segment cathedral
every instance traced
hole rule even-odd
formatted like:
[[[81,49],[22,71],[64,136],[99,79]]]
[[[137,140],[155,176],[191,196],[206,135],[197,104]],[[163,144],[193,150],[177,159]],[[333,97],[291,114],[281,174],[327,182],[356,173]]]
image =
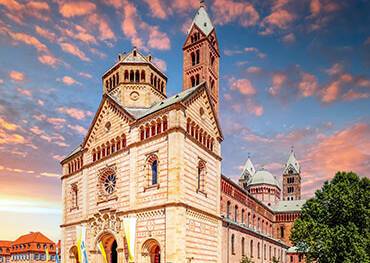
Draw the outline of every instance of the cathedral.
[[[136,47],[127,53],[119,54],[116,63],[102,75],[103,94],[99,107],[83,141],[76,149],[62,160],[62,197],[63,201],[62,230],[62,263],[79,263],[77,244],[77,232],[80,227],[86,228],[86,255],[90,263],[104,263],[104,258],[97,247],[102,243],[109,263],[125,262],[146,263],[238,263],[245,256],[256,262],[303,262],[303,258],[292,245],[289,239],[290,230],[304,202],[301,198],[301,172],[299,164],[292,150],[284,169],[282,185],[269,171],[255,169],[252,162],[248,157],[238,183],[221,174],[221,145],[223,138],[219,117],[219,64],[220,52],[215,29],[205,7],[202,3],[194,18],[183,46],[183,85],[181,93],[167,98],[167,77],[153,62],[152,55],[144,55]],[[123,224],[126,218],[135,218],[134,243],[130,245]],[[130,259],[128,253],[133,253],[134,260]]]

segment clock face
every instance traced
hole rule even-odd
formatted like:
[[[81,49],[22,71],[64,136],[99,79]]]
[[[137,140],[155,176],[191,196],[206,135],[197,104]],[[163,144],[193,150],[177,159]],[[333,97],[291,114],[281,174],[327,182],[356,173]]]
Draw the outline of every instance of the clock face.
[[[138,92],[134,91],[130,94],[130,96],[131,100],[135,101],[139,99],[140,96]]]

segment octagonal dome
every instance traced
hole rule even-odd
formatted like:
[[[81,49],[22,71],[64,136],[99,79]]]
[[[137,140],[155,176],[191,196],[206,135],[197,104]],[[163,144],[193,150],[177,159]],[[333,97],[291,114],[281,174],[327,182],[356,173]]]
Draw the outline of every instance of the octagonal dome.
[[[260,171],[256,171],[254,175],[251,178],[248,183],[248,186],[266,184],[278,187],[280,190],[280,186],[275,177],[269,172],[265,170],[258,170]]]

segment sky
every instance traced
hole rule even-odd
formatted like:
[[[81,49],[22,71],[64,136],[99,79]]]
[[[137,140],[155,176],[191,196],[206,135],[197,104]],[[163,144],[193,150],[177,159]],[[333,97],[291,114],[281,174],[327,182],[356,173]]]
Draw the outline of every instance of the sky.
[[[222,174],[237,180],[248,154],[258,169],[265,168],[281,180],[282,169],[293,145],[302,170],[302,193],[304,198],[308,198],[338,171],[353,171],[362,176],[370,177],[370,2],[366,0],[346,1],[324,0],[254,0],[248,1],[216,0],[206,2],[208,12],[215,26],[220,48],[220,119],[224,137],[222,144]],[[12,240],[29,231],[41,231],[54,240],[60,239],[61,209],[61,168],[59,161],[81,143],[102,98],[101,75],[116,62],[119,53],[128,52],[135,46],[144,54],[152,54],[156,63],[168,77],[167,91],[169,96],[182,90],[182,49],[188,29],[199,5],[199,0],[141,0],[72,1],[59,0],[45,1],[0,0],[0,239]]]

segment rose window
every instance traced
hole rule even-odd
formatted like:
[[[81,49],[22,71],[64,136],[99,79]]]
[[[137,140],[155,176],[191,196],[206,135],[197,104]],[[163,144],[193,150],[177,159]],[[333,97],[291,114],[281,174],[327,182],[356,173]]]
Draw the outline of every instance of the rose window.
[[[117,178],[115,169],[111,167],[109,167],[100,171],[99,182],[99,194],[100,198],[104,198],[112,195],[116,192]]]

